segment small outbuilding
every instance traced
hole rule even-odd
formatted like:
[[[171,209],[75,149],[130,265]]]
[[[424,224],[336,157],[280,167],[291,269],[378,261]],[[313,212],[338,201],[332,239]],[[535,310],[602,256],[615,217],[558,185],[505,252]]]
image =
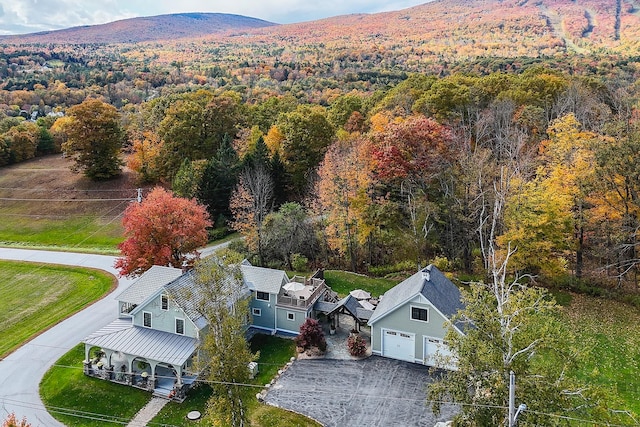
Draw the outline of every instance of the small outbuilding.
[[[440,364],[436,355],[449,356],[450,352],[444,340],[451,317],[463,308],[460,291],[446,276],[433,265],[429,265],[386,292],[368,322],[371,329],[371,339],[372,353],[386,357],[433,366]],[[458,332],[462,333],[462,325],[452,325]],[[453,363],[440,367],[452,367]]]

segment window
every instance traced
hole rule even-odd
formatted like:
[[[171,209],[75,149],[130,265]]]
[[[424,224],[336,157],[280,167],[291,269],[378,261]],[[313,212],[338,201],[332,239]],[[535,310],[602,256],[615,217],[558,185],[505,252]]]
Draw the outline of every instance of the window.
[[[184,333],[184,319],[178,318],[176,318],[175,321],[175,328],[176,334],[180,334],[183,335]]]
[[[168,296],[163,294],[162,296],[161,294],[161,309],[164,310],[168,310]]]
[[[152,321],[151,323],[152,317],[152,313],[150,312],[143,312],[143,326],[150,328],[152,327]]]
[[[428,309],[416,307],[411,306],[411,318],[412,320],[416,320],[428,322]]]
[[[253,316],[261,316],[261,309],[259,308],[253,308],[252,311]]]
[[[256,294],[256,299],[261,300],[268,301],[270,300],[269,295],[269,293],[265,292],[257,291]]]
[[[295,313],[291,312],[287,312],[287,319],[291,321],[295,321]]]

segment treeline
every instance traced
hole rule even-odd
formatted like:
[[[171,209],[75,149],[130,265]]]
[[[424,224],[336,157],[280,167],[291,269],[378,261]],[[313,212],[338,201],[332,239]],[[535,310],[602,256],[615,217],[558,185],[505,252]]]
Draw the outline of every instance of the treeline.
[[[121,106],[119,119],[126,134],[124,148],[129,165],[143,181],[164,183],[183,197],[194,197],[207,207],[218,234],[231,227],[247,235],[248,249],[258,264],[292,266],[302,260],[317,265],[340,265],[355,271],[383,272],[415,267],[436,259],[441,266],[478,274],[486,268],[488,240],[497,235],[502,250],[518,247],[511,259],[513,267],[547,281],[584,280],[602,287],[638,288],[638,227],[640,219],[638,148],[637,91],[633,79],[581,77],[543,67],[531,67],[521,73],[454,74],[442,77],[416,73],[387,90],[346,93],[338,90],[322,103],[285,94],[256,97],[255,92],[196,86],[186,90],[163,93],[146,102]],[[0,121],[5,164],[62,147],[67,139],[65,117],[32,123],[9,116]]]
[[[626,81],[603,83],[537,68],[521,74],[455,75],[443,78],[415,74],[389,91],[366,96],[348,94],[337,97],[328,107],[301,104],[293,97],[275,97],[249,105],[233,92],[203,90],[161,97],[142,105],[139,113],[128,119],[133,142],[130,164],[145,180],[171,182],[175,191],[186,197],[195,197],[207,206],[218,227],[227,224],[247,235],[249,247],[259,263],[290,263],[294,253],[320,264],[342,265],[358,272],[410,261],[414,266],[436,258],[448,267],[473,272],[485,271],[487,241],[493,232],[504,249],[517,247],[512,266],[545,280],[568,276],[608,286],[637,285],[638,178],[635,153],[640,145],[636,115],[637,99]]]

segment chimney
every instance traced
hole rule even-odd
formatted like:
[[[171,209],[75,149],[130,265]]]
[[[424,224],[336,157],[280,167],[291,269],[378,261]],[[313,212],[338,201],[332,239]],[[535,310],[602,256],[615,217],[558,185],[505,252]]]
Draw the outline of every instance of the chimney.
[[[430,270],[427,268],[426,268],[422,270],[422,277],[425,281],[429,281],[430,279]]]

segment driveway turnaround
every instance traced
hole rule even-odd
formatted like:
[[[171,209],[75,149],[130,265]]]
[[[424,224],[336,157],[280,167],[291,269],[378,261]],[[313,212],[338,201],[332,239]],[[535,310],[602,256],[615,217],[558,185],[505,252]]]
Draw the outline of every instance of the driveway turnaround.
[[[439,421],[450,421],[458,410],[454,405],[443,405],[439,417],[435,416],[426,402],[427,385],[433,380],[428,367],[416,364],[373,356],[363,360],[339,360],[325,359],[297,360],[285,371],[267,393],[265,399],[267,403],[309,416],[328,427],[335,426],[419,426],[432,427]]]

